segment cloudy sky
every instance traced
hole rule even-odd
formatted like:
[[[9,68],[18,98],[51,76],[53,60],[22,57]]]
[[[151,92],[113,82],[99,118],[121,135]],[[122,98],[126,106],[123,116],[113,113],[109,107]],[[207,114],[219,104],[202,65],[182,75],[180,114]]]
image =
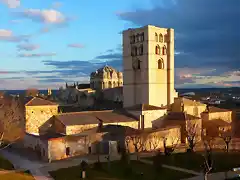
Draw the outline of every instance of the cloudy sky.
[[[20,0],[0,0],[0,89],[17,89],[36,88],[43,89],[48,87],[53,88],[58,88],[66,82],[89,82],[89,73],[106,64],[121,70],[122,66],[122,30],[150,24],[162,27],[171,27],[175,29],[175,48],[176,52],[175,59],[176,88],[223,87],[240,86],[240,0],[124,0]]]

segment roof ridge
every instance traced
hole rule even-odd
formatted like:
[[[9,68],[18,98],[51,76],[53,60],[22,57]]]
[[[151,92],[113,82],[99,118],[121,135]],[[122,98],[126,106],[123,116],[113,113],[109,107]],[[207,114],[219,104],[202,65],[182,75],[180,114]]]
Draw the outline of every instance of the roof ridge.
[[[81,114],[86,113],[99,112],[111,112],[114,110],[100,110],[98,111],[84,111],[72,112],[68,112],[55,115],[58,116],[63,115],[76,114]]]
[[[26,106],[36,98],[37,97],[34,97],[29,101],[24,105]]]

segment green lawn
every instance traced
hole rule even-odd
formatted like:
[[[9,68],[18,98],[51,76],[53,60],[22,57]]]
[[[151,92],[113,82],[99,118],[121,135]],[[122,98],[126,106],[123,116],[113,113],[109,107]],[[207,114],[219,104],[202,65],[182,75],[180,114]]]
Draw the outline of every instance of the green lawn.
[[[201,165],[202,166],[204,162],[204,158],[202,154],[200,153],[175,153],[177,154],[173,154],[170,156],[162,156],[162,161],[164,164],[176,166],[184,168],[193,170],[198,171],[200,172],[202,169]],[[213,155],[213,171],[211,172],[219,172],[224,171],[231,170],[236,167],[240,167],[240,153],[238,152],[229,152],[228,154],[223,152],[214,152]],[[153,157],[149,158],[148,159],[152,160]]]
[[[156,179],[155,173],[156,174],[154,169],[152,165],[150,165],[136,161],[131,161],[130,165],[131,169],[126,170],[126,163],[123,163],[119,161],[113,161],[115,162],[111,162],[110,170],[108,170],[108,164],[106,163],[102,163],[102,170],[95,170],[91,167],[87,170],[87,174],[88,176],[87,180],[152,180],[159,179],[170,180],[174,180],[184,178],[192,177],[194,175],[188,174],[187,174],[177,171],[171,170],[164,168],[162,170],[158,175]],[[80,180],[81,178],[80,174],[81,170],[80,166],[76,166],[70,168],[62,169],[52,172],[50,172],[51,176],[56,180]],[[143,173],[143,175],[140,174]]]
[[[14,170],[14,167],[8,160],[4,159],[1,155],[0,157],[0,169],[9,170]]]

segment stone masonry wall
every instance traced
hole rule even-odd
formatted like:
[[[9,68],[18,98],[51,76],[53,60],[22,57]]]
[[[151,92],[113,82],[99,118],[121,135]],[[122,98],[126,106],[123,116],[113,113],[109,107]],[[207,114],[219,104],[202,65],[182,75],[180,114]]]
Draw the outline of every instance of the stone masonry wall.
[[[68,135],[77,134],[89,129],[93,128],[98,126],[98,124],[88,124],[84,125],[78,125],[66,126],[66,135]]]
[[[39,128],[41,128],[52,116],[57,114],[58,112],[58,106],[26,106],[25,112],[26,114],[26,132],[30,134],[39,134]]]

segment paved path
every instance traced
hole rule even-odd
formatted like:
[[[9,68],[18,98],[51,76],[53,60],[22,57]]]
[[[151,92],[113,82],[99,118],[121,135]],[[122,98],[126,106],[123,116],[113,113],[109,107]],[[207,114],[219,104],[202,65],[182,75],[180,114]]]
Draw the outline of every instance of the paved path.
[[[186,173],[192,174],[195,175],[199,175],[197,176],[201,175],[201,173],[187,169],[182,168],[173,166],[171,166],[163,164],[162,167],[174,170],[179,171]],[[140,161],[144,163],[151,164],[152,166],[153,162],[149,160],[140,159]]]
[[[9,160],[13,165],[16,170],[29,170],[32,175],[33,175],[34,179],[39,180],[53,180],[48,173],[49,172],[44,172],[40,171],[40,168],[44,166],[44,163],[35,161],[34,162],[27,159],[27,158],[20,156],[15,153],[11,152],[8,152],[7,150],[3,150],[0,152],[2,156]]]

